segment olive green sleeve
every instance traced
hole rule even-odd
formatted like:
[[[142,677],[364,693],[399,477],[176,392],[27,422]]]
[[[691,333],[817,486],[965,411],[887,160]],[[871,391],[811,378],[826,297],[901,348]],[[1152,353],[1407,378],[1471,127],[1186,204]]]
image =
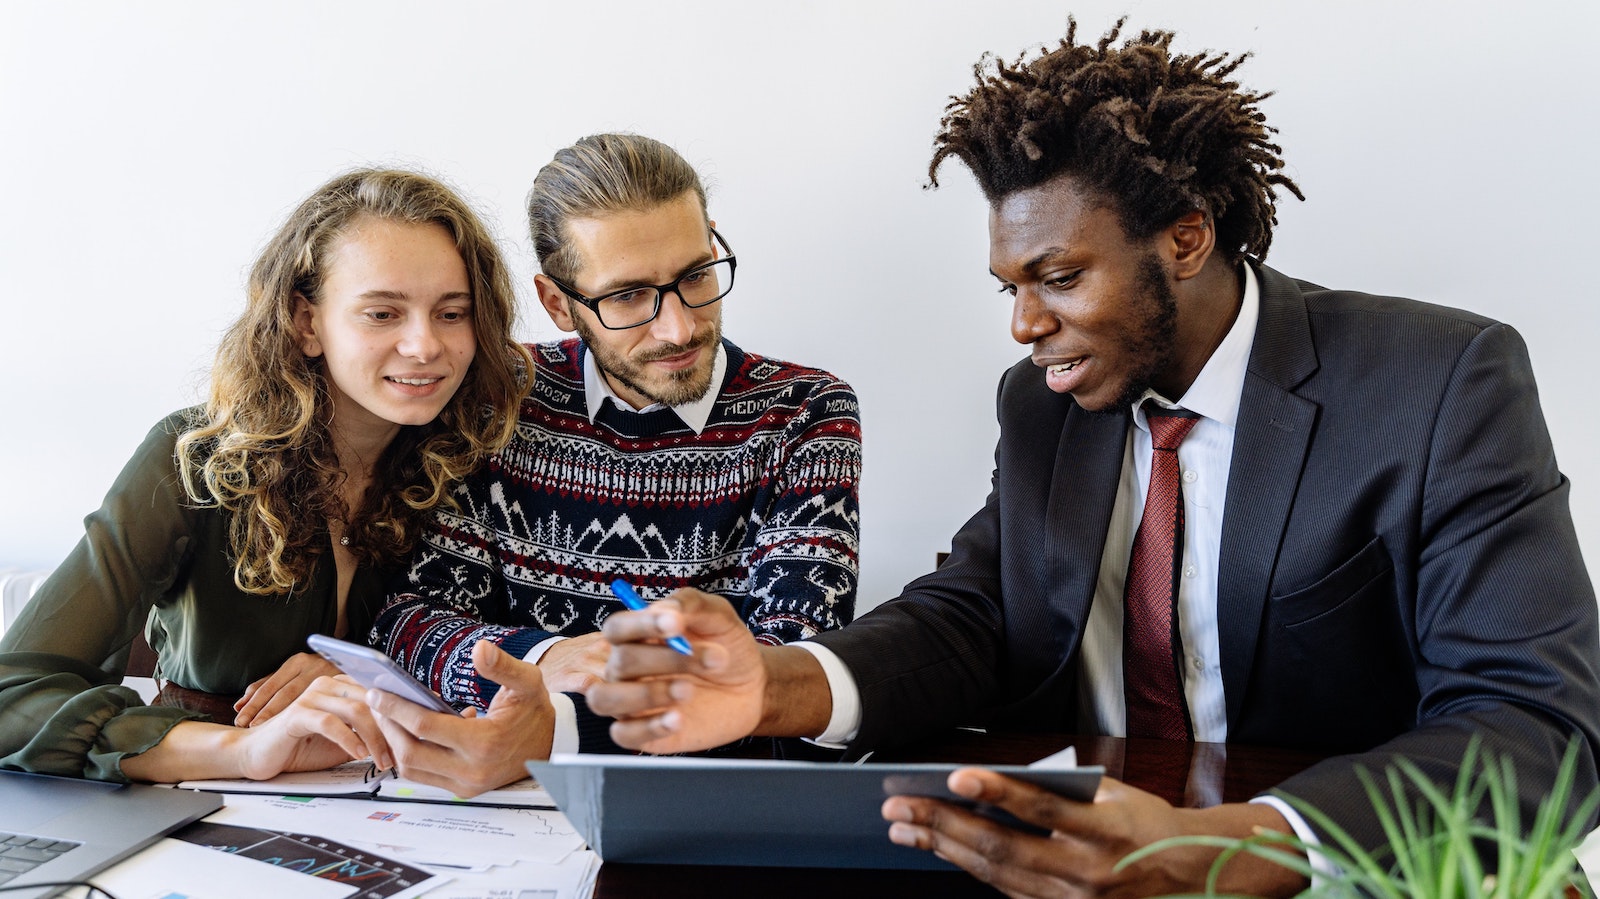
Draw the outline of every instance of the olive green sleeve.
[[[101,508],[85,518],[85,534],[69,556],[41,587],[0,641],[0,767],[109,780],[125,780],[119,769],[121,757],[142,752],[159,742],[177,721],[200,716],[177,709],[143,707],[133,691],[120,685],[129,644],[144,625],[151,605],[184,574],[199,511],[191,506],[179,482],[174,462],[175,437],[185,423],[181,412],[154,427],[109,491]]]
[[[117,677],[63,656],[28,652],[0,652],[0,751],[0,768],[111,781],[126,781],[120,769],[121,758],[143,752],[160,742],[177,722],[202,716],[176,708],[144,706],[133,689],[119,685]]]

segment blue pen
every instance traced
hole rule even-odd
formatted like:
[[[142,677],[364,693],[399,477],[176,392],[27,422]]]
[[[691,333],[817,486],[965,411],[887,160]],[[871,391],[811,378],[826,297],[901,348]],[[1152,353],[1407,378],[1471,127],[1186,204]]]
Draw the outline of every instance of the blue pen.
[[[611,582],[611,590],[628,609],[635,611],[642,611],[647,608],[647,604],[629,584],[619,578]],[[692,656],[693,652],[691,645],[683,636],[673,636],[666,639],[666,643],[669,647],[683,655]]]

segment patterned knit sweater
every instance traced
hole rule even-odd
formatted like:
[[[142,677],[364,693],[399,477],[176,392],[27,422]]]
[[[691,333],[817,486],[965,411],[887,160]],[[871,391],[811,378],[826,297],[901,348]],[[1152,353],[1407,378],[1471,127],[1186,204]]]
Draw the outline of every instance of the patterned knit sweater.
[[[698,436],[669,408],[640,414],[618,410],[608,401],[591,424],[585,400],[581,341],[569,340],[532,346],[537,375],[511,443],[453,491],[460,512],[439,511],[414,556],[402,591],[392,595],[373,627],[372,641],[456,707],[487,706],[498,686],[477,676],[469,655],[474,642],[489,638],[517,658],[551,635],[577,635],[597,630],[609,614],[623,607],[608,590],[612,579],[624,578],[649,600],[686,585],[727,598],[740,612],[761,643],[786,643],[847,624],[853,616],[858,573],[858,487],[862,455],[857,400],[850,386],[828,373],[742,352],[726,340],[726,375],[706,427]]]

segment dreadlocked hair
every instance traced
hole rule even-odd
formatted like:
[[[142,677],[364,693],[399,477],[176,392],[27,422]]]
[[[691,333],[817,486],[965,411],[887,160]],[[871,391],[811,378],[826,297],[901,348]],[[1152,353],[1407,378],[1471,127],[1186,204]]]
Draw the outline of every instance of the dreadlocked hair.
[[[229,511],[229,551],[238,588],[253,594],[286,594],[307,586],[313,566],[328,547],[327,521],[342,519],[351,552],[361,565],[395,564],[407,558],[430,509],[455,506],[448,488],[508,442],[515,428],[521,397],[531,388],[533,365],[528,350],[513,338],[515,298],[509,274],[491,233],[464,200],[442,182],[416,172],[361,168],[330,180],[303,201],[268,243],[250,272],[245,312],[222,337],[212,370],[209,400],[177,441],[177,461],[186,491],[193,502]],[[428,424],[402,427],[374,466],[363,506],[348,509],[339,492],[348,475],[340,465],[330,429],[334,408],[325,359],[306,357],[293,319],[297,297],[319,305],[331,257],[341,238],[371,220],[439,227],[449,234],[466,265],[477,351],[462,383],[440,414]]]
[[[987,52],[973,68],[977,84],[965,97],[952,97],[940,124],[929,169],[929,186],[938,187],[937,172],[947,157],[957,157],[972,171],[989,203],[1066,174],[1111,203],[1130,239],[1146,239],[1192,210],[1203,211],[1215,224],[1218,248],[1233,262],[1247,254],[1264,260],[1277,222],[1275,189],[1281,187],[1303,200],[1299,187],[1281,171],[1285,166],[1258,104],[1273,94],[1244,91],[1231,77],[1250,54],[1172,55],[1173,31],[1146,30],[1114,47],[1126,19],[1121,19],[1093,47],[1076,43],[1077,22],[1069,17],[1067,35],[1053,51],[1041,48],[1036,59],[1023,54],[1010,64]]]

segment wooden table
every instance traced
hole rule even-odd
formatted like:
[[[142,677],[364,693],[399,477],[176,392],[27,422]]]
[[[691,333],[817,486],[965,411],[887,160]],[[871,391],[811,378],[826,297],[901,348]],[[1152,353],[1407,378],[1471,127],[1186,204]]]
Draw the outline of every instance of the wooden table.
[[[1057,734],[983,734],[959,730],[948,738],[910,750],[874,756],[874,761],[1026,764],[1071,745],[1075,747],[1080,765],[1104,765],[1108,775],[1184,806],[1202,807],[1225,802],[1245,801],[1321,759],[1318,755],[1288,750],[1220,744],[1186,744],[1152,739],[1091,737]],[[633,864],[607,863],[601,867],[595,893],[596,899],[687,899],[711,896],[748,896],[763,899],[851,899],[855,897],[993,897],[997,892],[962,872]]]

